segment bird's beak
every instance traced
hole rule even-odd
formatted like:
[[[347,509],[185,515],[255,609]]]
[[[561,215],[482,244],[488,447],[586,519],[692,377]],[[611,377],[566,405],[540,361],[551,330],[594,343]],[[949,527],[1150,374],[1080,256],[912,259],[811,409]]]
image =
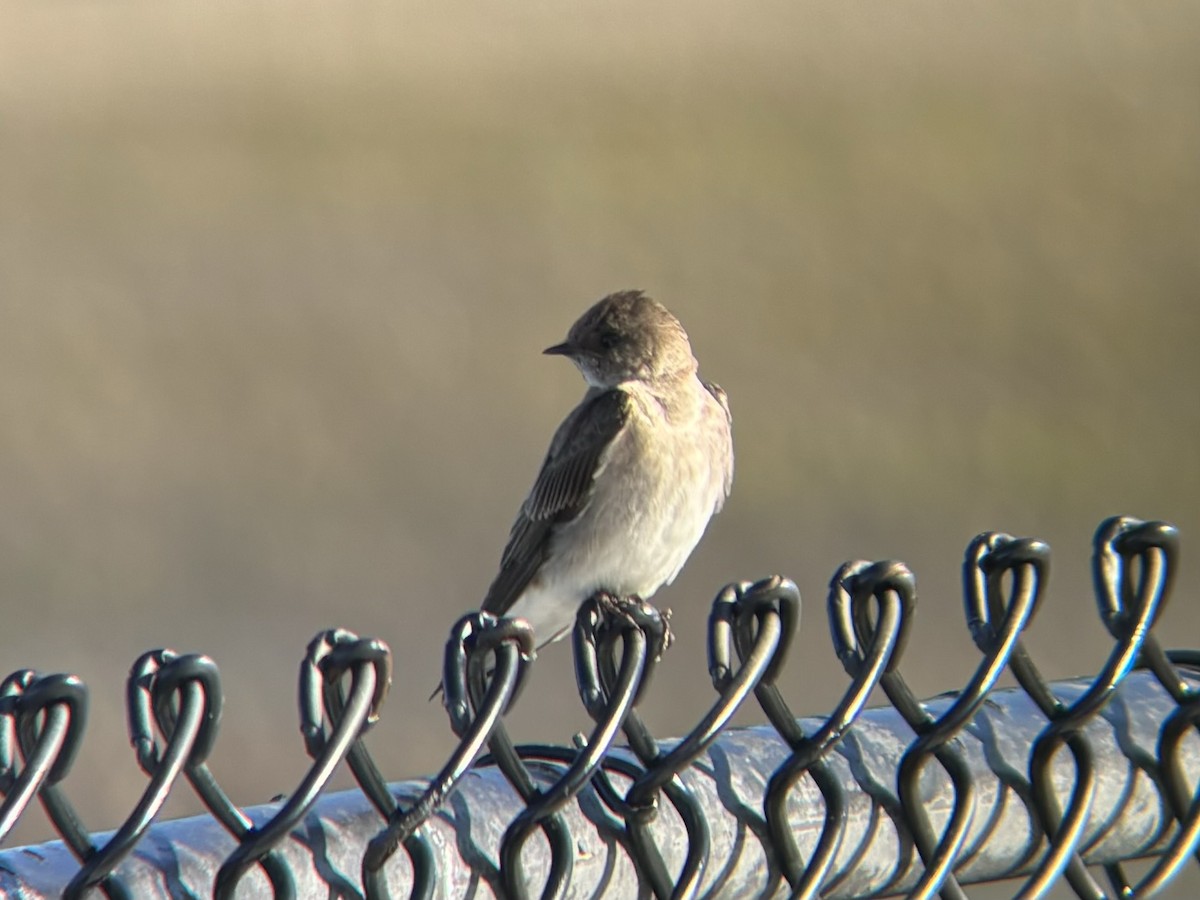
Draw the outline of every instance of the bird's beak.
[[[568,341],[547,347],[543,352],[546,355],[551,355],[574,356],[576,349],[575,345]]]

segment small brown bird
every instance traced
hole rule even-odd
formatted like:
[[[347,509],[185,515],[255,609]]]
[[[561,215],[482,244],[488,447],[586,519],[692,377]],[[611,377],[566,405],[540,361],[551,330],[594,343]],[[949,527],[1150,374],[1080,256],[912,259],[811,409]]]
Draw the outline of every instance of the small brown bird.
[[[583,399],[558,428],[535,482],[514,523],[496,575],[481,608],[496,615],[522,616],[531,623],[539,647],[570,632],[580,604],[600,591],[616,597],[647,599],[675,578],[731,490],[734,464],[729,406],[723,389],[700,380],[688,336],[673,314],[640,291],[622,291],[598,301],[571,327],[566,340],[543,351],[572,359],[589,385]]]

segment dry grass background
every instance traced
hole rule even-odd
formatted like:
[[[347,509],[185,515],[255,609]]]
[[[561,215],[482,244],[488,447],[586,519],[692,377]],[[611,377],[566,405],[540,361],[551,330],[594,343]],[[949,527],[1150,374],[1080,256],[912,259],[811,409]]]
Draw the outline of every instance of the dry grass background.
[[[391,778],[433,771],[453,744],[440,707],[426,703],[448,626],[479,600],[552,430],[583,389],[569,365],[539,355],[593,299],[617,287],[646,287],[687,324],[705,373],[731,394],[739,465],[733,498],[678,581],[657,598],[674,609],[678,642],[645,709],[661,736],[685,731],[708,703],[702,636],[706,605],[723,582],[781,572],[797,580],[807,600],[801,639],[784,684],[798,711],[827,711],[845,685],[828,643],[822,603],[828,575],[847,557],[902,558],[916,570],[923,596],[904,671],[923,695],[960,686],[978,661],[959,612],[958,565],[967,539],[986,527],[1039,536],[1057,550],[1050,594],[1028,640],[1048,676],[1096,672],[1111,646],[1093,610],[1087,564],[1092,529],[1116,511],[1175,521],[1185,532],[1184,568],[1161,630],[1170,645],[1198,646],[1200,285],[1200,6],[1193,4],[663,4],[271,4],[6,4],[0,8],[0,545],[0,667],[74,671],[92,686],[90,736],[68,787],[91,826],[116,825],[142,786],[122,729],[123,676],[138,653],[154,645],[209,653],[220,664],[229,698],[213,769],[242,804],[291,789],[305,766],[294,706],[296,668],[306,640],[332,624],[387,639],[397,656],[397,682],[371,746]],[[513,727],[520,738],[563,741],[584,724],[563,648],[544,653]]]

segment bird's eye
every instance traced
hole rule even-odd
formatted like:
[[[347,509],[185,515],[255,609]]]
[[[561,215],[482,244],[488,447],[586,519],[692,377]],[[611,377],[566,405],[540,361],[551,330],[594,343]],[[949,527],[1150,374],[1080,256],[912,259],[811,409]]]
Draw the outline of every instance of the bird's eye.
[[[600,333],[598,340],[602,349],[607,350],[611,350],[619,344],[620,338],[616,332],[610,331],[605,331]]]

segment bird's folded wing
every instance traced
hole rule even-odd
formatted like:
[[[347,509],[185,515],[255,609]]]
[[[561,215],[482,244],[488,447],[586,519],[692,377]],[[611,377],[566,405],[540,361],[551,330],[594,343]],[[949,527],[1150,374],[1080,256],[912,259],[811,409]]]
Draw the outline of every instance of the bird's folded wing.
[[[616,388],[596,392],[577,407],[560,426],[554,437],[538,477],[511,530],[509,540],[502,555],[500,572],[489,589],[482,608],[496,615],[503,615],[521,595],[545,560],[554,528],[575,518],[587,506],[597,475],[605,463],[609,449],[629,420],[631,399],[625,391]]]
[[[724,413],[727,425],[732,429],[732,417],[727,394],[720,386],[712,382],[703,382],[704,387],[718,403]],[[723,488],[724,496],[719,499],[716,506],[716,510],[718,513],[731,492],[733,476],[733,457],[731,451],[727,458]]]

